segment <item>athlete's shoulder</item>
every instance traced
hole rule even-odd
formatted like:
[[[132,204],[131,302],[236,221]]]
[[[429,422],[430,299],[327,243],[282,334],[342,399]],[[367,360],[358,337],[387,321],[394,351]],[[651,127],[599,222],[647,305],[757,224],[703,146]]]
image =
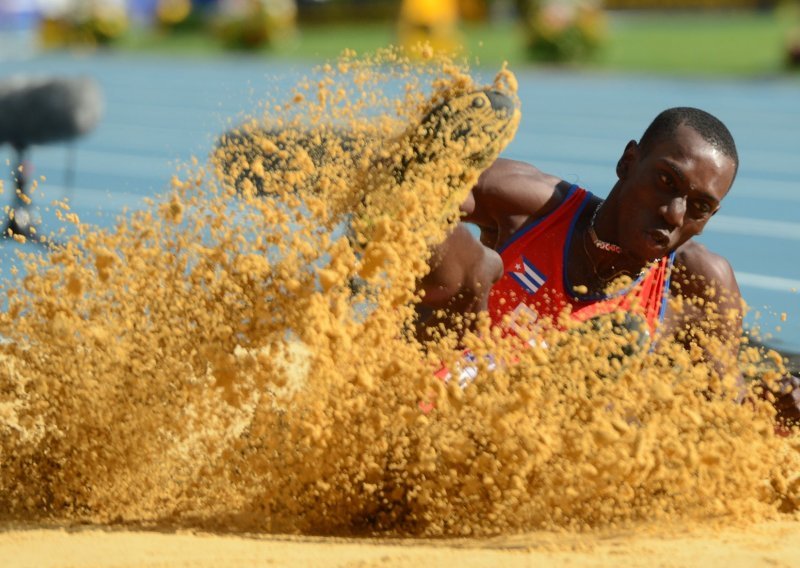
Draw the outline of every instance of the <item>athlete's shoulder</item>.
[[[557,177],[546,173],[528,163],[505,159],[499,159],[481,174],[472,193],[475,201],[475,209],[488,214],[494,221],[508,229],[521,225],[530,220],[545,216],[559,206],[567,196],[570,185]]]
[[[739,297],[739,291],[734,271],[728,260],[724,257],[712,251],[703,245],[694,241],[689,241],[675,251],[673,283],[683,294],[706,297],[721,292],[728,292],[724,295]]]
[[[481,174],[476,185],[476,190],[482,198],[503,201],[508,207],[515,207],[518,211],[533,214],[549,201],[561,180],[555,176],[545,173],[531,164],[519,161],[500,158]]]

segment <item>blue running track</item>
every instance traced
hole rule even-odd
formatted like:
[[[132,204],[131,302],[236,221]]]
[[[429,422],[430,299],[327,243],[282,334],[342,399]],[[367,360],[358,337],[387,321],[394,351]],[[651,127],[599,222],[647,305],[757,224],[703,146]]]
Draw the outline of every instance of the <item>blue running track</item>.
[[[518,135],[504,155],[526,161],[604,196],[614,183],[614,167],[627,141],[636,138],[659,110],[672,106],[698,106],[718,116],[729,126],[737,140],[741,161],[739,176],[720,213],[712,220],[699,240],[731,261],[746,300],[753,308],[746,321],[775,336],[768,343],[783,350],[800,352],[800,82],[797,77],[742,81],[670,79],[640,76],[518,70],[523,117]],[[216,136],[245,114],[257,111],[259,103],[272,94],[282,101],[300,76],[309,74],[309,66],[253,58],[169,59],[110,54],[79,56],[48,54],[22,57],[0,52],[0,78],[20,73],[90,75],[100,83],[106,100],[106,114],[95,132],[73,144],[76,172],[73,187],[65,187],[66,166],[72,154],[67,144],[35,148],[31,156],[37,175],[46,175],[44,204],[56,198],[69,197],[82,219],[108,225],[124,207],[136,208],[144,198],[166,190],[177,165],[194,156],[206,156]],[[6,241],[0,247],[0,270],[7,275],[19,245]],[[47,211],[42,211],[46,231],[56,226]],[[9,167],[3,159],[3,179],[11,186]],[[11,158],[9,149],[0,147],[0,157]]]

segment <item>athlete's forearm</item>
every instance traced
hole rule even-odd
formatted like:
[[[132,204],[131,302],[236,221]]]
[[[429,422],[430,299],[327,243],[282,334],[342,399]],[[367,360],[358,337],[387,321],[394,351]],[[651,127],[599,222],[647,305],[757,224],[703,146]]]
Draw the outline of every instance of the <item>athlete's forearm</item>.
[[[464,224],[458,224],[443,242],[433,249],[430,264],[430,272],[419,282],[419,288],[422,295],[419,322],[424,325],[444,323],[446,327],[453,329],[457,327],[462,331],[466,329],[464,324],[474,320],[477,313],[486,309],[489,292],[492,286],[502,274],[502,261],[497,253],[483,245],[473,236]],[[435,310],[445,310],[440,314],[436,315]]]

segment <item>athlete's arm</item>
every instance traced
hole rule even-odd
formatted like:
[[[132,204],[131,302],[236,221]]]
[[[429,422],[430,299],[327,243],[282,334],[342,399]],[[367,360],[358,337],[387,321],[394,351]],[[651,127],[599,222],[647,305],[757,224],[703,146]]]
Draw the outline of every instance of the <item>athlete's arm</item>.
[[[785,425],[800,425],[800,374],[796,373],[789,373],[772,385],[765,385],[765,390],[770,392],[774,399],[774,405],[777,413],[776,418]]]
[[[686,297],[695,297],[703,302],[688,302],[682,324],[685,344],[689,345],[697,339],[689,330],[705,327],[704,333],[710,333],[723,347],[723,351],[712,349],[710,345],[702,346],[707,360],[721,373],[728,370],[734,373],[744,394],[743,380],[737,366],[740,341],[742,334],[742,300],[733,270],[726,259],[709,251],[697,243],[687,243],[676,256],[677,274],[673,276],[673,294],[677,292]],[[778,421],[784,424],[795,424],[800,422],[800,377],[788,374],[773,385],[764,385],[764,390],[772,393]],[[708,306],[715,306],[720,318],[709,318]]]
[[[443,324],[445,329],[453,330],[460,334],[471,328],[478,313],[487,309],[489,291],[494,283],[502,276],[503,265],[498,253],[480,243],[470,232],[466,225],[459,223],[443,243],[433,250],[430,262],[431,271],[420,281],[418,288],[422,293],[422,299],[418,307],[417,335],[422,339],[429,339],[422,331]]]

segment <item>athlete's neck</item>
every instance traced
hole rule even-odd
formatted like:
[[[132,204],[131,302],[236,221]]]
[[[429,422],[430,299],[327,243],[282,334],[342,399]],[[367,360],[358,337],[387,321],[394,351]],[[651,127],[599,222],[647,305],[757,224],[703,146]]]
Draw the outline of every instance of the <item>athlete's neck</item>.
[[[574,252],[573,261],[578,260],[577,256],[583,259],[583,269],[578,271],[582,278],[584,285],[593,293],[603,293],[610,283],[622,276],[634,277],[647,265],[633,258],[622,248],[611,239],[617,232],[608,228],[613,227],[613,205],[608,202],[597,201],[588,205],[579,220],[579,230],[576,236],[582,245]]]

